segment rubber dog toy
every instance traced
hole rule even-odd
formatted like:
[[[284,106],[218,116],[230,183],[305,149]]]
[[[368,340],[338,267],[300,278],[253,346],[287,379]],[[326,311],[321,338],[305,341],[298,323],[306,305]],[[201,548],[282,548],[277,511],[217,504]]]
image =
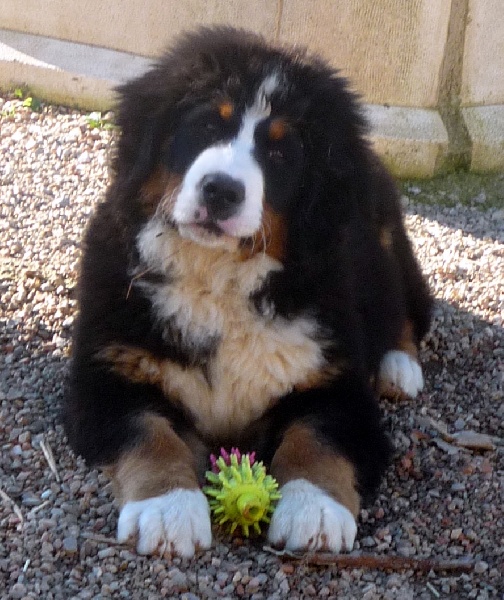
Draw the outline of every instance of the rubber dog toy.
[[[282,496],[278,491],[278,484],[272,476],[267,474],[263,462],[255,462],[255,453],[246,454],[242,455],[238,449],[232,448],[230,453],[222,449],[219,457],[210,456],[212,470],[205,473],[209,485],[202,489],[208,497],[213,519],[218,525],[228,527],[231,534],[239,527],[245,537],[248,537],[251,529],[257,534],[261,534],[261,523],[269,523],[276,501]]]

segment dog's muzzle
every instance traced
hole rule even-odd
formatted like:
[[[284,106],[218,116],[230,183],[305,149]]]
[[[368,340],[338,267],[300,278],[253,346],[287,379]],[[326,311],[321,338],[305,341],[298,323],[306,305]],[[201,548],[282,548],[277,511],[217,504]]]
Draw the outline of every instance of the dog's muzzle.
[[[199,219],[196,221],[208,221],[212,222],[225,220],[236,215],[245,201],[245,187],[243,183],[223,173],[216,172],[207,175],[202,178],[199,188],[200,189],[198,202],[199,206]]]

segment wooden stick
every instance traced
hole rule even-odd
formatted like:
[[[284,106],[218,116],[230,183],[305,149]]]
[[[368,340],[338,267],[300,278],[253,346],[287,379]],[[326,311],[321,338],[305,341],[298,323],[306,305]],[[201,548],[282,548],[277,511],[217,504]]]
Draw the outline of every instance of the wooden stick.
[[[49,444],[45,440],[43,436],[40,441],[40,446],[42,450],[50,469],[54,475],[57,482],[61,482],[52,450]]]
[[[471,559],[451,560],[424,558],[412,558],[395,555],[376,555],[370,554],[352,555],[324,553],[299,554],[283,550],[279,551],[265,545],[264,550],[276,555],[282,560],[299,562],[307,565],[324,566],[335,566],[341,569],[353,569],[390,570],[394,571],[411,570],[427,573],[431,571],[436,572],[470,572],[474,567],[474,563]]]
[[[13,511],[17,517],[22,527],[24,524],[24,519],[23,514],[20,508],[1,487],[0,490],[0,497],[5,503],[10,505]]]
[[[121,546],[126,546],[128,543],[120,543],[117,539],[97,533],[84,531],[79,534],[82,538],[99,543],[105,543],[110,545]]]

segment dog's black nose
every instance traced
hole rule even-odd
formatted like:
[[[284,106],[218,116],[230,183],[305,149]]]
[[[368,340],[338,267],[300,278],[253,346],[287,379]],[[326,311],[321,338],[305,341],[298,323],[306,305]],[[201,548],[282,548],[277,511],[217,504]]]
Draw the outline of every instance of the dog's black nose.
[[[226,219],[234,215],[245,198],[245,187],[241,182],[223,173],[212,173],[204,177],[201,182],[201,202],[207,209],[210,218],[221,220]]]

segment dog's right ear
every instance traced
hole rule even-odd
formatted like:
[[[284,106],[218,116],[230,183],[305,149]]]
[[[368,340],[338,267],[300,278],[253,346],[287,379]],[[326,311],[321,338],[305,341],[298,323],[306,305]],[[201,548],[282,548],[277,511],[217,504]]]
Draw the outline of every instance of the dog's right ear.
[[[178,99],[170,82],[163,78],[159,68],[156,67],[142,76],[117,88],[120,100],[117,111],[116,122],[121,130],[113,163],[113,169],[115,176],[115,183],[121,197],[136,197],[140,187],[155,167],[159,159],[163,143],[169,137],[174,118],[173,114]]]

